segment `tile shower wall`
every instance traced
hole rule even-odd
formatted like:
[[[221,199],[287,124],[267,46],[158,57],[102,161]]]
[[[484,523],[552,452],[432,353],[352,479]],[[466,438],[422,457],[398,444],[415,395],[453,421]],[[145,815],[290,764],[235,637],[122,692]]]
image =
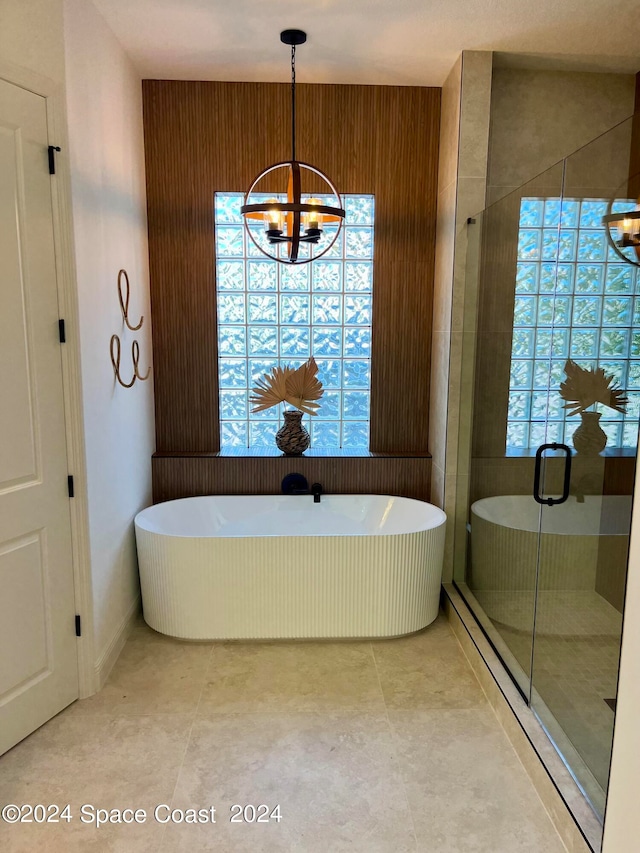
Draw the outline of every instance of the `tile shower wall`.
[[[458,502],[464,501],[469,485],[468,473],[458,459],[458,444],[467,441],[469,430],[469,380],[467,366],[462,360],[464,336],[466,242],[465,229],[466,219],[484,208],[485,198],[492,62],[492,53],[484,51],[464,51],[443,86],[443,112],[440,150],[439,194],[432,362],[430,449],[433,455],[432,501],[445,509],[450,519],[447,529],[443,579],[449,581],[452,574],[454,533],[465,513],[457,513]]]
[[[491,204],[512,190],[519,187],[634,113],[635,78],[633,74],[605,74],[499,67],[503,61],[497,57],[494,69],[491,94],[491,128],[487,190],[487,204]]]

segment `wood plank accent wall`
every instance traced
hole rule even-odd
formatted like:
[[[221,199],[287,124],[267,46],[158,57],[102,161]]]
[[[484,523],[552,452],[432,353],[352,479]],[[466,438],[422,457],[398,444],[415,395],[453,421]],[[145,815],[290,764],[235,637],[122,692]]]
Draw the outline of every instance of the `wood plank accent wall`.
[[[629,174],[630,178],[629,192],[634,197],[640,199],[640,72],[637,73],[636,80],[634,114],[632,124],[632,133]]]
[[[152,462],[154,503],[185,497],[215,494],[279,494],[282,480],[288,474],[296,472],[306,477],[310,485],[320,481],[326,494],[372,494],[397,495],[429,501],[431,459],[427,457],[343,457],[305,456],[298,458],[278,456],[248,456],[244,457],[204,455],[163,456],[156,453]]]
[[[153,334],[157,448],[159,452],[216,452],[219,447],[213,193],[217,191],[244,191],[262,168],[290,157],[290,86],[286,84],[195,82],[145,80],[143,88]],[[440,100],[440,88],[300,84],[297,88],[297,156],[327,172],[342,193],[374,193],[376,202],[372,352],[371,450],[379,452],[427,452],[428,414]]]

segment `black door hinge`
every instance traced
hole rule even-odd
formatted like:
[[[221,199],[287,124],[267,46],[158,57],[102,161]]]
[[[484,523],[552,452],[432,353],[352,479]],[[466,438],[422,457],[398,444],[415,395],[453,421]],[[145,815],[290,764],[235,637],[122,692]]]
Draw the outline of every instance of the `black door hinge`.
[[[75,626],[76,636],[79,637],[81,636],[81,617],[78,613],[75,616]]]
[[[66,343],[66,338],[65,319],[59,319],[59,337],[60,343]]]
[[[55,152],[60,152],[61,148],[58,146],[48,145],[48,154],[49,174],[52,175],[56,174],[55,161]]]
[[[68,489],[69,497],[72,498],[74,497],[74,479],[73,475],[69,475],[68,478]]]

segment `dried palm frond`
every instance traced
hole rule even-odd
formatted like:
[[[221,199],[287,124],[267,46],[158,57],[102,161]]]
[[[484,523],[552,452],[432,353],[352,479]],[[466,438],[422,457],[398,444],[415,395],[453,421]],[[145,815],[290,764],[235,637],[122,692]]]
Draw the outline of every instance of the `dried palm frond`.
[[[567,377],[560,387],[560,396],[567,401],[563,407],[568,410],[570,415],[581,413],[597,402],[624,414],[628,402],[627,393],[618,386],[615,379],[612,375],[606,374],[603,368],[582,368],[569,358],[565,364],[564,371]]]
[[[287,396],[287,379],[292,372],[291,368],[287,366],[283,367],[275,366],[271,372],[266,374],[260,379],[256,380],[256,386],[252,388],[253,396],[249,397],[249,401],[253,406],[252,413],[263,411],[284,401]]]
[[[260,412],[285,401],[306,414],[315,415],[320,403],[315,402],[320,399],[323,393],[323,386],[317,378],[318,369],[315,360],[312,356],[308,361],[295,370],[288,366],[282,367],[275,367],[256,382],[256,386],[252,388],[253,396],[249,396],[249,401],[253,406],[252,413]]]
[[[317,401],[323,396],[323,385],[317,378],[318,366],[313,356],[296,370],[291,371],[286,380],[287,402],[307,414],[316,415],[320,405]]]

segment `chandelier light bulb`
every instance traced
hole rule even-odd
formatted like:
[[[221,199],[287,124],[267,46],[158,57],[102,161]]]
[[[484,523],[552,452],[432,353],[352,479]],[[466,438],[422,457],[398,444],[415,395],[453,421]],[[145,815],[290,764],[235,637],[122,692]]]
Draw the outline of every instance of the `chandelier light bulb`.
[[[281,235],[283,228],[283,216],[281,211],[272,207],[268,210],[264,212],[264,218],[265,230],[268,235],[273,234]],[[272,205],[278,203],[276,198],[268,200],[267,204]]]
[[[302,220],[306,231],[308,232],[316,230],[318,231],[322,231],[323,218],[321,213],[316,209],[322,205],[320,200],[316,198],[311,198],[307,200],[307,204],[313,206],[313,209],[303,214]]]

